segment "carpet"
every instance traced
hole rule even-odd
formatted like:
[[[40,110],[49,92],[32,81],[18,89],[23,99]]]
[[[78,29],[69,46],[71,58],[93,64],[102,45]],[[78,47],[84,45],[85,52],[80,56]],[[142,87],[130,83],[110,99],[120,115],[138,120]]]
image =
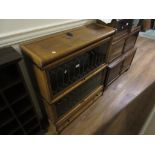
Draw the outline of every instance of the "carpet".
[[[149,30],[145,32],[140,32],[139,35],[141,37],[145,37],[150,39],[154,39],[155,41],[155,30]]]

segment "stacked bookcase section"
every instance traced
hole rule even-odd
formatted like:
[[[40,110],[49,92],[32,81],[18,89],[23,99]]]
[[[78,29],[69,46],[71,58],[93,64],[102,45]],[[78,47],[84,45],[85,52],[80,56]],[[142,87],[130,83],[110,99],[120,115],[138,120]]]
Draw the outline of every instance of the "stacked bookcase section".
[[[104,87],[105,79],[105,75],[107,70],[107,66],[106,61],[113,34],[114,34],[115,30],[109,27],[94,23],[89,25],[83,26],[77,28],[52,35],[38,39],[28,43],[21,45],[22,51],[29,69],[30,74],[34,84],[35,80],[37,82],[33,85],[38,93],[38,97],[44,103],[48,116],[49,120],[54,124],[58,132],[62,131],[64,128],[82,112],[88,108],[98,97],[102,95]]]
[[[110,85],[110,84],[114,81],[123,73],[129,69],[133,59],[136,52],[135,44],[140,30],[141,30],[141,25],[142,21],[138,19],[115,19],[110,22],[112,23],[106,24],[98,19],[97,22],[104,25],[107,25],[116,29],[116,32],[113,37],[112,43],[108,54],[107,61],[108,65],[108,69],[106,77],[106,86]]]

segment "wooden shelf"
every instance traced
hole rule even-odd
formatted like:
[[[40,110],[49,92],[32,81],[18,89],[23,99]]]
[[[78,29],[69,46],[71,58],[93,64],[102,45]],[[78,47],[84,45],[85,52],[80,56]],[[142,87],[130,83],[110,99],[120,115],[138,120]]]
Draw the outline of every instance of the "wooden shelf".
[[[21,77],[19,72],[19,68],[18,68],[17,64],[11,64],[13,65],[9,65],[5,67],[0,69],[0,76],[1,74],[0,79],[0,87],[1,91],[2,89],[6,89],[12,86],[18,82],[21,81]]]
[[[30,119],[35,116],[34,111],[35,110],[31,107],[26,107],[28,108],[24,109],[24,111],[20,113],[19,117],[18,115],[20,122],[22,122],[22,124],[26,124],[24,123],[26,122]]]
[[[82,78],[78,80],[67,88],[63,90],[63,91],[59,93],[55,96],[53,98],[52,102],[49,103],[52,104],[54,103],[69,93],[84,83],[94,76],[101,71],[105,69],[106,69],[107,65],[106,64],[102,64],[102,65],[93,70]]]
[[[0,124],[0,128],[1,128],[6,125],[8,124],[16,118],[9,118],[11,119],[7,119],[2,123]]]
[[[6,85],[6,86],[1,88],[1,91],[4,91],[14,86],[20,84],[18,83],[22,83],[22,79],[17,79],[11,82],[10,80],[10,84]]]
[[[23,118],[24,122],[20,120],[23,115],[29,110],[32,109],[31,114],[37,118],[38,116],[35,110],[32,102],[23,79],[22,74],[18,65],[19,60],[21,59],[19,54],[13,49],[10,47],[7,48],[0,49],[0,134],[6,134],[4,135],[13,134],[28,134],[24,127],[24,123],[25,123],[31,120],[31,116],[30,113],[26,115],[28,116]],[[33,128],[36,124],[40,125],[39,119],[36,119],[34,124],[31,124]],[[34,134],[38,134],[36,133],[34,132]]]
[[[3,132],[3,134],[7,134],[11,135],[18,130],[21,129],[21,128],[16,120],[12,120],[12,121],[2,128],[1,127],[1,132]],[[22,131],[23,131],[23,130],[22,129]],[[24,135],[24,132],[23,133]]]
[[[26,125],[34,119],[37,119],[35,115],[31,117],[32,118],[27,119],[27,121],[23,123],[24,127]]]
[[[32,135],[36,133],[40,134],[40,126],[39,125],[35,125],[35,126],[30,129],[29,128],[28,134]]]
[[[9,103],[12,103],[17,101],[19,97],[23,96],[23,94],[24,96],[26,92],[25,87],[23,83],[18,83],[20,84],[15,85],[12,87],[6,90],[4,90],[3,94],[4,92],[4,95]]]

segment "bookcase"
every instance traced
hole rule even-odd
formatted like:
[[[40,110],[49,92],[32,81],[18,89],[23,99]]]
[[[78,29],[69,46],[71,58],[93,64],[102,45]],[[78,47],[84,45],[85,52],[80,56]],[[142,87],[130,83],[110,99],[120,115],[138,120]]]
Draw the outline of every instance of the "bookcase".
[[[37,114],[35,110],[29,94],[19,66],[19,62],[21,59],[20,55],[12,48],[11,47],[7,47],[5,48],[1,48],[0,51],[0,134],[3,135],[13,135],[34,134],[38,134],[42,131],[39,119]]]
[[[107,25],[116,29],[116,32],[113,37],[109,52],[107,58],[108,67],[106,77],[106,87],[107,87],[113,82],[122,74],[129,69],[133,59],[136,52],[136,48],[135,46],[136,42],[139,32],[141,29],[141,25],[142,21],[137,19],[114,19],[116,20],[112,20],[111,23],[107,24],[99,20],[96,22],[105,25]]]
[[[107,58],[111,43],[113,34],[115,33],[115,29],[95,23],[83,26],[71,30],[67,30],[63,32],[52,35],[47,36],[21,45],[22,52],[24,56],[26,62],[29,69],[30,75],[39,98],[42,102],[47,112],[49,121],[53,123],[58,133],[60,132],[68,125],[81,113],[85,110],[99,98],[103,94],[105,83],[105,77],[107,70]]]

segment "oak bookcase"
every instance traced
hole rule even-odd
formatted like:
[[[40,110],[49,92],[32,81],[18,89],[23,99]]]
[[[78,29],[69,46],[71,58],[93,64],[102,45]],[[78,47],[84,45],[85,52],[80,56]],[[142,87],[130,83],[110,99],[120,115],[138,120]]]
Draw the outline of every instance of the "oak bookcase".
[[[107,68],[107,58],[111,43],[113,34],[115,33],[115,29],[95,23],[87,25],[84,26],[52,35],[47,36],[21,45],[22,51],[26,62],[38,96],[43,103],[48,114],[49,121],[53,123],[59,133],[73,120],[82,112],[88,108],[98,98],[103,94],[105,79]]]

